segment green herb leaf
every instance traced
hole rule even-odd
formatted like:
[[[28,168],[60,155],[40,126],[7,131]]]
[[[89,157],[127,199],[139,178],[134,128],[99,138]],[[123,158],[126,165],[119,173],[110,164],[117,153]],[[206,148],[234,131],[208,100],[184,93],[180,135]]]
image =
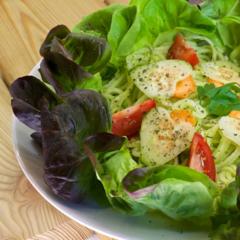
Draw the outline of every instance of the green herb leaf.
[[[216,87],[212,84],[207,84],[204,86],[199,86],[197,90],[201,105],[207,108],[209,114],[216,116],[222,116],[227,115],[233,110],[240,110],[240,100],[238,94],[240,91],[240,86],[236,83],[230,83],[220,87]]]

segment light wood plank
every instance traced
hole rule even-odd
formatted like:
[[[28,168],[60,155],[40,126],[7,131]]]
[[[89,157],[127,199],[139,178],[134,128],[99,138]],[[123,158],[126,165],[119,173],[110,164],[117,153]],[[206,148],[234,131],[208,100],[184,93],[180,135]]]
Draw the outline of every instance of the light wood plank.
[[[43,234],[34,236],[26,240],[112,240],[109,238],[104,236],[97,233],[95,233],[73,221],[68,221],[51,230],[50,230]]]
[[[64,24],[71,28],[84,16],[100,8],[105,6],[104,1],[98,0],[49,0],[0,0],[0,25],[1,23],[0,32],[0,69],[2,69],[4,78],[9,84],[16,78],[23,75],[26,75],[37,62],[40,58],[38,51],[40,46],[48,31],[57,24]]]
[[[83,227],[76,223],[72,221],[68,221],[55,228],[50,230],[43,234],[39,235],[37,235],[28,239],[29,240],[48,240],[52,239],[57,240],[83,240],[88,239],[93,236],[93,232],[84,227]]]

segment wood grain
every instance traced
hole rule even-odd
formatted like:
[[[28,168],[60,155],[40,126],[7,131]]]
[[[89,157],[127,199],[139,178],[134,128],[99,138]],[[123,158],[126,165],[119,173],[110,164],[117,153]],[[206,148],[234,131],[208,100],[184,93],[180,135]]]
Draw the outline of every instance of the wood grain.
[[[68,221],[49,231],[40,235],[37,235],[28,239],[29,240],[47,240],[51,239],[58,240],[105,240],[112,240],[97,233],[94,233],[86,228],[81,226],[75,222],[71,221]]]
[[[35,0],[0,0],[0,34],[1,38],[0,43],[0,69],[2,69],[4,80],[9,84],[16,78],[23,75],[26,75],[37,62],[40,58],[38,51],[40,46],[48,31],[57,24],[64,24],[71,28],[85,15],[100,8],[105,6],[104,1],[96,0]]]

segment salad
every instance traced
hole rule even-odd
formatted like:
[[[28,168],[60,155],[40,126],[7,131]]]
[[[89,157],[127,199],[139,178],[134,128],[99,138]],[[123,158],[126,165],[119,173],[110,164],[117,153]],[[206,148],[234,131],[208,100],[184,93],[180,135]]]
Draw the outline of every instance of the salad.
[[[212,0],[200,1],[170,0],[133,0],[127,5],[112,5],[83,18],[71,31],[64,25],[56,26],[49,32],[40,49],[42,58],[39,70],[42,80],[30,75],[16,79],[10,89],[12,97],[12,108],[16,117],[33,130],[32,137],[41,149],[44,161],[44,181],[54,193],[67,201],[79,202],[89,198],[101,202],[106,201],[114,208],[127,214],[142,215],[153,211],[160,212],[177,221],[186,221],[211,226],[211,239],[240,239],[239,181],[240,171],[238,167],[240,160],[240,0]]]

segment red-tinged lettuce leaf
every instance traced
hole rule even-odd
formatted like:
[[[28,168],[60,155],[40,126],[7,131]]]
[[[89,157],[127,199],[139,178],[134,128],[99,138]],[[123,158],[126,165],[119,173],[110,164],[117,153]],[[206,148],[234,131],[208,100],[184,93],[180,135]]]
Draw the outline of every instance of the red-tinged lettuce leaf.
[[[89,34],[81,33],[70,33],[64,40],[63,42],[64,46],[68,51],[71,54],[73,61],[82,66],[86,70],[91,73],[95,73],[99,71],[107,64],[110,59],[111,55],[111,51],[110,47],[107,42],[104,38],[96,37]]]
[[[60,25],[53,28],[48,34],[40,49],[40,54],[45,58],[51,61],[51,55],[49,56],[50,53],[57,53],[82,66],[87,71],[92,73],[96,73],[102,69],[110,59],[111,55],[111,50],[105,38],[98,37],[93,35],[82,32],[78,33],[71,33],[65,25]]]
[[[33,107],[29,104],[20,99],[15,99],[15,98],[11,100],[12,111],[13,110],[15,116],[23,123],[29,127],[37,131],[40,131],[41,127],[40,112],[39,110]]]
[[[90,161],[83,151],[83,142],[85,138],[95,133],[109,131],[111,128],[111,120],[106,100],[101,95],[96,92],[88,90],[77,90],[64,95],[64,102],[50,110],[43,111],[41,115],[43,153],[45,161],[44,178],[47,184],[53,192],[62,198],[68,200],[75,202],[81,201],[91,193],[101,190],[101,185],[97,182],[94,170]]]
[[[61,54],[53,52],[49,52],[42,61],[40,65],[40,73],[44,81],[47,82],[52,85],[57,93],[58,94],[63,94],[67,92],[70,92],[78,88],[77,86],[81,86],[81,85],[84,81],[84,79],[89,78],[92,76],[91,74],[85,71],[84,71],[82,67],[71,60],[67,58]]]
[[[92,162],[95,167],[96,165],[98,160],[97,159],[95,153],[104,152],[109,152],[119,150],[122,146],[126,138],[104,132],[106,133],[100,133],[87,137],[84,142],[84,149],[88,156]]]
[[[59,25],[50,30],[46,38],[42,44],[40,48],[40,53],[43,57],[44,56],[51,50],[52,46],[52,41],[58,39],[60,40],[65,38],[70,32],[70,30],[64,25]],[[56,49],[52,49],[55,50],[56,52]]]
[[[102,81],[100,71],[105,69],[111,57],[111,49],[106,40],[106,39],[82,32],[78,33],[71,33],[67,27],[63,25],[60,25],[53,28],[48,34],[40,49],[40,54],[44,57],[39,70],[43,79],[54,87],[55,91],[60,95],[77,89],[92,89],[98,91],[102,90]]]
[[[37,144],[42,150],[42,134],[39,132],[34,132],[31,134],[31,138],[35,141],[33,142],[37,143]]]
[[[55,94],[55,93],[48,88],[43,82],[32,76],[25,76],[14,81],[10,88],[10,92],[12,97],[12,108],[15,115],[19,120],[31,128],[39,132],[41,128],[40,115],[41,109],[46,106],[50,108],[57,104],[61,101]]]

